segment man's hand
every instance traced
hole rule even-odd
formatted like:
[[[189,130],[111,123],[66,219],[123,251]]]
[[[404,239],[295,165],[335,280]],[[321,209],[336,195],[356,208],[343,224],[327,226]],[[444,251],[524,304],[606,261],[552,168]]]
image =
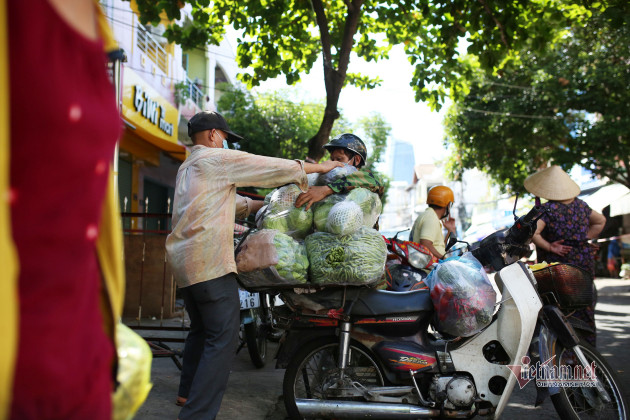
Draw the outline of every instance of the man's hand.
[[[332,161],[328,160],[330,161],[326,161],[319,164],[321,170],[318,172],[322,173],[326,173],[335,168],[344,166],[344,163],[336,161]]]
[[[454,234],[456,234],[456,223],[455,219],[449,216],[448,218],[443,219],[442,223],[445,229],[450,232]]]
[[[296,200],[295,207],[299,208],[306,204],[306,210],[309,210],[312,205],[317,202],[325,198],[333,193],[333,191],[330,187],[326,186],[311,186],[306,193],[301,193]]]

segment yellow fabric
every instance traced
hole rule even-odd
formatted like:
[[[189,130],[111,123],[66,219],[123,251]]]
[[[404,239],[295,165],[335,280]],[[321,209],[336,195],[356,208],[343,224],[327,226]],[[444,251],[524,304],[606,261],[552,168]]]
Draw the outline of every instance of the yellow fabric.
[[[9,158],[10,154],[9,99],[8,56],[7,9],[6,0],[0,0],[0,92],[5,92],[0,97],[0,268],[1,272],[0,283],[0,335],[2,342],[0,349],[0,420],[6,420],[9,415],[14,368],[18,338],[18,297],[17,293],[18,261],[11,234],[9,199]],[[110,179],[102,215],[99,236],[97,243],[97,249],[104,280],[102,296],[104,327],[114,341],[114,325],[120,319],[124,298],[124,284],[122,231],[112,173]],[[117,48],[111,30],[103,31],[106,26],[105,16],[97,6],[100,29],[107,48]]]
[[[8,419],[11,398],[12,382],[17,345],[18,311],[17,283],[18,261],[11,234],[10,211],[8,203],[9,194],[9,123],[8,54],[8,37],[6,0],[0,0],[0,92],[5,93],[0,96],[0,271],[0,336],[3,344],[0,348],[0,420]]]

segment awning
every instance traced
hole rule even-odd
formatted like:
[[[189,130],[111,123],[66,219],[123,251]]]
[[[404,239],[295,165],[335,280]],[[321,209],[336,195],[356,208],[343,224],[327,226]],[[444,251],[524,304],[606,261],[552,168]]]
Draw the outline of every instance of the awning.
[[[622,197],[630,193],[629,189],[623,185],[619,184],[614,184],[608,185],[602,187],[594,193],[584,197],[579,197],[584,201],[593,209],[600,212],[607,206],[618,200]],[[612,207],[611,209],[611,217],[612,215]]]
[[[610,204],[610,216],[612,217],[626,214],[630,214],[630,193],[629,193],[616,200]]]

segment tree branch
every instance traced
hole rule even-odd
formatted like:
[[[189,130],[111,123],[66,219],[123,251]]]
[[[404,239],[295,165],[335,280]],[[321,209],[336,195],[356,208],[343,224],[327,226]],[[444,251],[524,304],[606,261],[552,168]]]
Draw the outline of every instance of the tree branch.
[[[487,13],[491,16],[500,32],[502,41],[508,49],[510,46],[507,40],[505,29],[501,23],[495,16],[487,4],[485,0],[478,0],[482,5]]]
[[[315,12],[317,26],[319,27],[320,33],[320,37],[322,48],[322,52],[324,64],[324,67],[332,68],[331,42],[331,38],[330,33],[328,27],[328,23],[323,5],[321,0],[311,0],[311,4],[314,12]]]

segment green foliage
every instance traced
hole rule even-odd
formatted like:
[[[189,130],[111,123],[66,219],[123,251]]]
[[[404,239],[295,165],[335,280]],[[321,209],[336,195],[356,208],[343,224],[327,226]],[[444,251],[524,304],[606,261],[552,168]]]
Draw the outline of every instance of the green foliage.
[[[486,76],[478,72],[466,95],[451,107],[445,120],[446,134],[445,144],[451,149],[450,173],[456,178],[467,168],[478,168],[487,173],[504,191],[523,192],[523,182],[526,176],[549,164],[557,164],[568,170],[576,163],[600,175],[630,187],[630,136],[630,72],[628,72],[630,33],[629,24],[618,26],[608,13],[593,12],[593,16],[585,22],[577,22],[554,47],[540,53],[527,48],[517,52],[495,76]]]
[[[324,106],[318,103],[294,102],[289,99],[288,93],[283,91],[255,96],[247,91],[227,85],[222,86],[226,91],[218,101],[218,109],[226,119],[231,128],[236,132],[243,135],[244,139],[239,145],[242,150],[255,154],[292,159],[303,159],[307,156],[308,148],[308,140],[317,129],[321,120]]]
[[[464,40],[467,44],[467,53],[477,57],[478,66],[489,72],[502,68],[511,51],[517,51],[525,47],[540,51],[556,40],[570,21],[579,23],[588,13],[580,1],[542,0],[497,2],[460,0],[431,0],[424,2],[409,0],[381,1],[369,0],[256,0],[241,2],[222,0],[156,0],[137,0],[142,23],[158,22],[162,9],[173,22],[181,17],[180,7],[187,3],[192,5],[193,20],[169,25],[165,33],[169,41],[178,43],[187,48],[218,43],[224,35],[225,25],[230,24],[244,33],[237,46],[237,64],[246,71],[238,77],[251,88],[262,81],[284,75],[288,84],[295,84],[304,72],[308,73],[319,56],[323,56],[326,97],[325,111],[317,133],[309,141],[308,155],[318,161],[324,154],[321,147],[329,139],[334,122],[339,116],[337,105],[342,87],[347,84],[369,89],[380,83],[377,77],[348,72],[351,57],[358,57],[367,61],[376,61],[386,58],[392,46],[402,44],[415,69],[411,82],[417,101],[425,101],[435,109],[440,109],[448,92],[457,100],[468,91],[467,81],[474,70],[470,61],[460,59],[459,47]],[[611,1],[600,4],[614,3],[620,9],[627,8],[621,0]],[[620,19],[611,13],[610,19]]]
[[[370,153],[367,160],[365,168],[372,171],[375,164],[381,162],[387,143],[387,141],[391,134],[392,127],[380,113],[372,113],[371,115],[362,117],[357,121],[358,129],[362,134],[362,139],[368,144]]]

